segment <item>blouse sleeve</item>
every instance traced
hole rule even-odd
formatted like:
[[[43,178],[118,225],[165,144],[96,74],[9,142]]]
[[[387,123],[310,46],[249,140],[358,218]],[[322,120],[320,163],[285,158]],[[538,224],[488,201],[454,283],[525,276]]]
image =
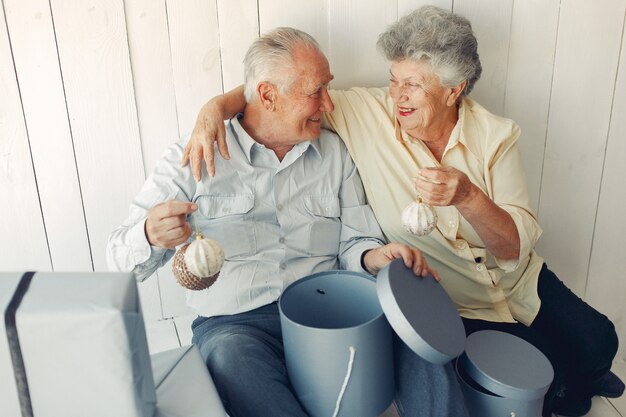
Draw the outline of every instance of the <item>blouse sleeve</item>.
[[[518,268],[521,261],[529,257],[542,232],[537,220],[536,216],[530,207],[526,179],[521,157],[517,142],[520,135],[520,129],[515,123],[511,122],[509,131],[505,135],[505,139],[499,142],[497,146],[490,152],[492,156],[485,161],[489,165],[485,167],[486,179],[489,194],[496,204],[508,212],[512,218],[516,226],[520,242],[520,251],[518,259],[506,260],[496,258],[497,265],[505,271],[510,272]]]

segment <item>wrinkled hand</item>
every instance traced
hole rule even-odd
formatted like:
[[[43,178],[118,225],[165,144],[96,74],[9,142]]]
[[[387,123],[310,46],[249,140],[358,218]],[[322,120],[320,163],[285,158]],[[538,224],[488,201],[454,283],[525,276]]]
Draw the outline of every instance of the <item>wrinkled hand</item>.
[[[172,200],[166,202],[160,203],[149,210],[145,224],[145,233],[148,240],[151,245],[168,249],[171,249],[187,241],[192,232],[192,228],[186,220],[188,214],[193,213],[197,208],[197,204]]]
[[[190,161],[193,178],[197,181],[200,181],[202,173],[202,159],[204,159],[207,167],[207,171],[212,178],[215,174],[214,153],[214,143],[217,141],[219,152],[225,160],[230,158],[226,142],[225,129],[223,118],[223,113],[220,109],[212,100],[203,105],[197,118],[190,140],[186,146],[183,153],[182,166],[185,167]]]
[[[381,269],[395,259],[402,258],[406,267],[412,269],[415,275],[425,277],[432,274],[438,282],[440,279],[439,274],[433,269],[429,267],[421,252],[417,249],[401,243],[391,243],[379,248],[368,251],[365,255],[363,261],[366,268],[372,275],[376,275]]]
[[[417,177],[413,179],[414,186],[424,202],[432,206],[443,206],[458,205],[462,204],[470,198],[475,186],[471,182],[466,174],[452,167],[444,167],[438,168],[432,167],[430,168],[424,168],[420,170]]]

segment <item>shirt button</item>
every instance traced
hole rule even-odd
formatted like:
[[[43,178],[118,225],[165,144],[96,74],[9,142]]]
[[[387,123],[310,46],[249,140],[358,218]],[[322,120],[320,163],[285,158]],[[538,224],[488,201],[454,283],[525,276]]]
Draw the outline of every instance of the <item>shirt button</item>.
[[[456,243],[456,247],[459,249],[466,249],[467,247],[467,243],[464,241],[460,241]]]
[[[480,272],[483,271],[484,267],[484,265],[482,264],[477,264],[476,266],[476,270]]]
[[[449,227],[452,228],[456,227],[456,222],[454,220],[450,220],[448,223]]]
[[[283,205],[282,204],[278,204],[277,206],[277,210],[281,210],[283,209]]]
[[[231,209],[230,211],[230,208],[223,208],[223,213],[230,213]]]
[[[280,244],[284,243],[285,239],[282,237],[280,238],[279,239],[279,243],[282,243]]]

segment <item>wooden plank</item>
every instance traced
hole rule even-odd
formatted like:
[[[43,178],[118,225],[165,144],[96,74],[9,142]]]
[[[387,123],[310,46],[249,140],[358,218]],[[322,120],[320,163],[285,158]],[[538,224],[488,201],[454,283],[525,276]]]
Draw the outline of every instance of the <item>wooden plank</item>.
[[[513,5],[513,0],[455,0],[453,11],[469,19],[478,42],[478,49],[483,70],[481,78],[469,95],[490,111],[499,115],[503,114],[507,72],[510,34],[510,27]]]
[[[222,92],[222,84],[217,10],[215,1],[195,0],[166,2],[167,8],[170,41],[179,129],[179,137],[191,132],[195,123],[196,117],[200,108],[209,98]]]
[[[88,271],[93,269],[88,236],[85,221],[70,129],[68,119],[49,4],[48,0],[35,0],[27,2],[16,0],[6,0],[4,4],[20,86],[20,90],[26,121],[33,163],[36,174],[40,201],[44,217],[53,269],[64,271]]]
[[[626,210],[626,196],[624,192],[624,180],[626,176],[626,143],[624,139],[626,135],[626,83],[626,31],[622,38],[622,49],[610,116],[609,134],[602,176],[602,181],[598,204],[586,293],[586,300],[611,318],[622,341],[618,356],[626,359],[626,347],[623,342],[626,338],[626,307],[624,303],[624,297],[626,293],[626,280],[623,273],[623,261],[626,245],[626,221],[624,217]]]
[[[125,8],[131,61],[144,166],[146,175],[150,175],[165,149],[179,138],[179,131],[174,84],[174,77],[165,2],[156,2],[148,0],[126,0]],[[140,285],[143,291],[145,313],[149,314],[149,320],[163,319],[162,300],[159,283],[161,270]],[[162,46],[156,49],[154,45]]]
[[[259,0],[258,5],[260,34],[268,32],[271,29],[281,26],[293,27],[306,32],[316,39],[324,52],[328,54],[331,49],[330,46],[328,15],[329,11],[329,2],[325,0],[314,0],[298,2],[297,6],[294,6],[294,2],[290,0]],[[331,61],[331,72],[333,63]]]
[[[191,344],[193,333],[191,329],[191,325],[193,321],[198,317],[194,314],[188,314],[183,316],[177,317],[174,320],[181,346],[183,346]]]
[[[167,17],[165,3],[148,0],[125,0],[126,22],[132,71],[144,166],[146,175],[151,174],[156,163],[167,147],[179,138],[179,134],[172,64],[172,58],[170,53]]]
[[[626,0],[613,0],[604,2],[600,5],[582,0],[573,0],[561,3],[553,83],[542,186],[540,198],[539,214],[544,233],[538,245],[539,251],[546,259],[548,264],[573,291],[582,296],[585,289],[602,172],[605,156],[607,137],[621,41]]]
[[[416,9],[422,6],[429,5],[435,6],[447,10],[452,10],[453,6],[453,0],[398,0],[398,18],[399,18],[410,13]]]
[[[158,274],[159,286],[161,293],[161,300],[163,315],[164,318],[170,318],[192,314],[192,312],[186,304],[186,298],[185,289],[178,284],[172,272],[172,259],[167,264],[160,269]]]
[[[51,3],[62,71],[80,181],[95,270],[106,270],[105,249],[109,233],[127,217],[129,203],[144,181],[144,175],[130,65],[123,4],[120,0],[105,2],[93,0],[56,0]]]
[[[389,74],[389,62],[376,50],[376,42],[380,33],[384,31],[386,27],[397,20],[397,8],[395,4],[386,0],[373,0],[366,2],[355,0],[335,0],[329,3],[329,17],[328,28],[330,39],[330,49],[328,55],[334,79],[332,84],[333,88],[344,88],[356,85],[361,86],[388,86]]]
[[[32,163],[24,117],[5,20],[4,8],[0,6],[0,90],[2,94],[0,101],[0,181],[2,193],[2,202],[0,209],[0,270],[6,271],[25,270],[51,270],[52,266],[47,244],[46,235],[38,195],[37,186]]]
[[[159,284],[158,281],[157,276],[153,276],[137,284],[143,317],[146,322],[151,322],[163,319],[162,309],[161,305]]]
[[[504,105],[504,115],[516,121],[522,129],[522,135],[519,144],[527,177],[532,208],[537,212],[542,175],[553,69],[558,25],[559,1],[528,0],[514,3],[505,98]]]
[[[180,347],[180,344],[173,320],[161,320],[159,321],[146,323],[146,330],[149,352],[152,354]]]
[[[227,91],[243,83],[243,60],[246,52],[250,45],[259,35],[258,13],[257,0],[217,0],[220,35],[221,59],[224,90]]]
[[[594,397],[592,400],[592,407],[590,411],[585,417],[621,417],[621,415],[611,404],[606,398],[600,397]]]
[[[622,352],[617,360],[613,364],[612,370],[622,381],[626,381],[626,355]],[[621,397],[613,399],[607,399],[608,402],[619,412],[621,416],[626,416],[626,395],[622,395]],[[625,340],[622,337],[621,340]]]

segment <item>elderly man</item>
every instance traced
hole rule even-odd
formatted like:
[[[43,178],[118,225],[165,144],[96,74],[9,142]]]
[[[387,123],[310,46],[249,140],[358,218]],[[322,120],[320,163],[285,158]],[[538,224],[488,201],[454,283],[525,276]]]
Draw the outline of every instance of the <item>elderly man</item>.
[[[402,258],[417,276],[432,273],[419,251],[404,244],[383,244],[383,237],[372,211],[366,203],[360,177],[343,143],[332,133],[319,128],[322,114],[333,109],[326,87],[332,78],[327,60],[312,37],[296,29],[280,28],[254,41],[244,60],[246,108],[244,113],[226,123],[227,141],[231,154],[231,161],[218,161],[219,176],[196,183],[189,170],[179,167],[186,139],[171,147],[132,204],[129,218],[109,238],[108,259],[111,269],[134,272],[140,280],[148,277],[172,256],[176,246],[186,242],[192,233],[187,217],[207,236],[219,241],[224,249],[226,261],[216,282],[206,291],[188,291],[187,303],[199,316],[192,325],[194,343],[199,346],[226,409],[232,417],[252,416],[291,417],[306,416],[288,381],[276,300],[287,285],[311,273],[341,268],[375,274],[394,258]],[[461,417],[466,415],[461,393],[450,366],[436,366],[425,362],[396,339],[396,404],[402,416],[438,416]]]

